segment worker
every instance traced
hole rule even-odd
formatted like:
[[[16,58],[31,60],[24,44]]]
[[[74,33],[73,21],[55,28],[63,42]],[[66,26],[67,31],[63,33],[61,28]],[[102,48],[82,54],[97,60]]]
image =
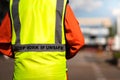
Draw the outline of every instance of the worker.
[[[12,28],[12,36],[11,43],[12,47],[10,56],[14,55],[15,64],[14,71],[14,80],[65,80],[67,79],[66,70],[66,60],[71,58],[74,57],[84,44],[84,38],[79,26],[79,24],[74,15],[69,5],[67,0],[18,0],[10,0],[10,8]]]

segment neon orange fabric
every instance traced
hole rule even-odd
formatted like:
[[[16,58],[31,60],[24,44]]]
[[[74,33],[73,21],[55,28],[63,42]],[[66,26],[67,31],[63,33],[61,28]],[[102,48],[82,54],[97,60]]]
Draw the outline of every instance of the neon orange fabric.
[[[5,43],[8,42],[6,43],[11,42],[11,32],[10,23],[10,19],[8,13],[7,13],[2,21],[1,25],[0,26],[0,43]]]
[[[65,23],[65,33],[66,31],[65,35],[66,33],[67,46],[66,44],[67,49],[66,54],[67,52],[66,57],[67,59],[72,58],[80,49],[84,44],[84,38],[82,32],[81,32],[79,24],[75,17],[73,12],[72,11],[72,10],[68,4],[66,8]]]
[[[11,46],[11,33],[10,20],[9,15],[7,12],[4,18],[1,23],[0,28],[0,53],[4,54],[8,56],[11,56],[12,55]]]

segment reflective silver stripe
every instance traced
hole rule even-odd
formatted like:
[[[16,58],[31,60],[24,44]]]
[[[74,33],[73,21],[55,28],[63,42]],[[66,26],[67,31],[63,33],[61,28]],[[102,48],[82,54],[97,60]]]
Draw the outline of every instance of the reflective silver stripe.
[[[55,43],[57,43],[61,44],[62,40],[62,16],[64,4],[64,0],[57,0],[57,4],[56,7],[57,5],[56,9],[57,7],[56,12],[56,25],[55,38]]]
[[[60,45],[56,44],[58,45],[54,44],[30,44],[26,45],[17,45],[13,46],[13,50],[15,51],[22,52],[35,51],[39,52],[42,51],[53,51],[51,52],[56,51],[65,51],[65,45],[58,44]]]
[[[16,44],[20,44],[20,28],[21,26],[19,16],[19,0],[13,0],[12,10],[12,14],[13,18],[15,31],[16,35]]]

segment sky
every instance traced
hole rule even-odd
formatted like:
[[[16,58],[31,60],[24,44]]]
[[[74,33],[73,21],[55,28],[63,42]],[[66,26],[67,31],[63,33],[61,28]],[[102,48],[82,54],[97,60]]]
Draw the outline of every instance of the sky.
[[[120,0],[69,0],[70,5],[73,10],[75,15],[77,18],[82,17],[117,17],[115,16],[120,15]]]

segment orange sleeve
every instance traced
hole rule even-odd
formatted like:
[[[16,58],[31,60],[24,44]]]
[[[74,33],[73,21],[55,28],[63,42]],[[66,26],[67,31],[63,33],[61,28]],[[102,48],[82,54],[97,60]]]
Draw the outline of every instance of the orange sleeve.
[[[7,43],[11,41],[11,34],[10,21],[9,14],[7,12],[6,14],[2,21],[0,25],[0,43]]]
[[[11,29],[10,22],[10,18],[8,13],[6,13],[6,14],[2,20],[0,26],[0,53],[5,54],[3,55],[11,56],[12,55],[11,44]]]
[[[68,4],[66,7],[65,22],[65,28],[66,42],[67,42],[66,47],[66,58],[68,59],[74,57],[72,56],[76,56],[75,55],[80,49],[84,44],[84,37],[82,33],[78,22],[74,15],[74,12],[73,14],[72,10]]]

